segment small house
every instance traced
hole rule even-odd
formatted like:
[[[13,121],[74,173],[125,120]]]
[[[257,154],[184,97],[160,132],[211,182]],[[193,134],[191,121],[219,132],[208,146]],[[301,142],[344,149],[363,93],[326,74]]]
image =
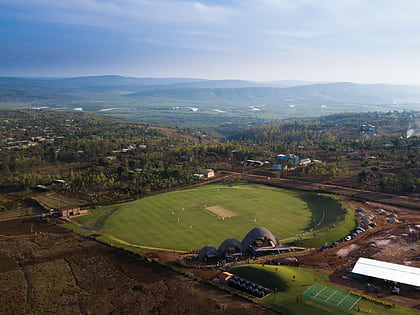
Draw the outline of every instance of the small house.
[[[53,183],[57,184],[66,185],[66,181],[61,179],[57,179],[53,181],[55,182]]]
[[[215,176],[215,173],[213,169],[202,169],[198,171],[198,174],[202,174],[204,177],[205,178],[210,178]]]
[[[280,161],[284,161],[291,165],[298,165],[300,161],[299,157],[293,154],[283,155],[285,154],[280,154],[275,157]]]
[[[66,207],[58,209],[60,216],[65,217],[69,217],[79,215],[88,214],[88,211],[83,209],[83,210],[78,206],[74,206],[70,207]]]
[[[252,160],[248,159],[244,164],[255,166],[260,166],[258,167],[264,166],[264,162],[257,160]]]
[[[300,160],[300,163],[298,163],[302,166],[305,166],[311,163],[312,162],[311,159],[307,158]]]
[[[366,152],[359,154],[357,157],[362,160],[367,159],[376,159],[376,157],[372,156]]]

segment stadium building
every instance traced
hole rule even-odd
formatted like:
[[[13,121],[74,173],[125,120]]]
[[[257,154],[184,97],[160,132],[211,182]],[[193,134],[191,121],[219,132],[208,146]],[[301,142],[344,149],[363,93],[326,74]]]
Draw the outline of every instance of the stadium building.
[[[289,252],[289,247],[281,247],[278,237],[274,236],[270,231],[262,227],[256,227],[247,233],[247,234],[241,242],[235,238],[229,238],[222,242],[216,251],[216,248],[210,245],[204,246],[199,252],[197,258],[200,262],[208,262],[223,259],[231,260],[245,255],[251,255],[253,256],[261,254]]]

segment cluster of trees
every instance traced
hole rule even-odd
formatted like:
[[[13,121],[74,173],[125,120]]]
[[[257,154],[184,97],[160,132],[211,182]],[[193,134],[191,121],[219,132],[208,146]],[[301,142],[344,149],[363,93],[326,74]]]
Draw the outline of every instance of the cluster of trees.
[[[403,193],[420,192],[420,163],[419,159],[420,141],[418,137],[406,137],[407,129],[412,125],[418,114],[414,112],[394,112],[384,113],[377,112],[356,114],[352,113],[335,114],[312,121],[297,121],[252,127],[237,131],[228,138],[232,141],[239,141],[243,143],[254,143],[273,152],[292,153],[302,157],[320,160],[324,163],[315,163],[292,172],[284,172],[282,176],[293,178],[303,178],[317,180],[330,180],[336,178],[335,183],[340,184],[340,180],[346,177],[345,183],[353,186],[386,192]],[[363,153],[368,153],[369,157],[365,158],[358,156]]]
[[[207,132],[212,137],[206,137],[205,132],[183,128],[167,128],[138,124],[121,119],[80,112],[20,110],[16,111],[0,111],[0,188],[20,190],[34,187],[39,184],[48,185],[57,179],[65,180],[67,185],[54,185],[53,189],[74,193],[83,193],[94,202],[144,195],[153,192],[193,184],[199,180],[194,175],[199,168],[238,169],[240,162],[249,159],[274,162],[277,154],[297,154],[300,158],[322,159],[322,163],[314,163],[291,172],[282,172],[279,176],[325,181],[339,180],[344,177],[354,179],[347,182],[355,186],[395,193],[420,192],[418,151],[420,147],[420,141],[417,137],[405,138],[406,127],[412,123],[413,113],[404,112],[333,115],[312,121],[297,121],[250,127],[242,130],[237,130],[224,138],[213,132]],[[360,160],[356,154],[368,151],[375,159]],[[366,124],[375,125],[374,131],[367,132],[360,127]]]
[[[23,189],[49,184],[56,179],[62,179],[69,183],[59,189],[69,191],[91,193],[112,191],[120,195],[141,194],[148,191],[169,188],[194,182],[194,169],[184,168],[176,164],[180,162],[179,151],[196,143],[197,139],[173,129],[152,127],[86,113],[72,112],[37,111],[23,110],[25,111],[0,111],[0,187],[11,189]],[[20,147],[15,144],[30,141],[34,144],[28,147]],[[145,169],[140,173],[138,169]]]

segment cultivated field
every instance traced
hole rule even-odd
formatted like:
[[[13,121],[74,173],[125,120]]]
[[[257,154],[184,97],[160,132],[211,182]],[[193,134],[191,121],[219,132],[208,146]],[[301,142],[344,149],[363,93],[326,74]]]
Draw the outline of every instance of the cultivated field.
[[[114,236],[128,243],[167,249],[186,250],[199,249],[205,245],[210,244],[218,247],[225,238],[234,237],[241,241],[248,231],[255,227],[260,226],[267,228],[275,235],[282,239],[294,236],[312,228],[332,234],[332,241],[345,235],[354,225],[353,219],[349,216],[345,216],[345,211],[337,200],[329,196],[288,190],[262,185],[251,185],[225,186],[217,184],[213,184],[197,188],[172,192],[153,196],[122,204],[102,207],[95,210],[92,216],[81,217],[76,219],[81,223]],[[236,216],[226,216],[210,209],[223,209],[225,213],[234,213]],[[334,231],[328,231],[332,224],[336,226]],[[323,238],[316,242],[326,242]],[[346,221],[344,225],[339,224]]]
[[[71,199],[63,195],[62,195],[52,192],[45,194],[40,194],[34,198],[32,199],[34,199],[45,208],[47,209],[52,208],[57,209],[61,208],[74,206],[78,206],[82,205],[86,203],[86,201],[79,200],[75,199]]]
[[[169,269],[135,256],[119,249],[107,246],[54,225],[42,221],[37,218],[25,218],[17,220],[0,221],[0,314],[14,315],[35,314],[60,314],[64,315],[95,314],[203,314],[203,310],[208,314],[272,314],[272,312],[254,304],[183,276]]]

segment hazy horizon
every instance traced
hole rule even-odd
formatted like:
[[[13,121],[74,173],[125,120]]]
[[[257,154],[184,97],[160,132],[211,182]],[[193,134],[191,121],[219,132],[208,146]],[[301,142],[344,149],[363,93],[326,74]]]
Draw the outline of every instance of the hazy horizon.
[[[331,0],[312,1],[308,0],[234,0],[222,1],[158,0],[152,1],[104,0],[0,0],[1,41],[0,54],[0,76],[27,77],[69,77],[111,75],[145,78],[195,78],[215,80],[243,80],[261,82],[292,80],[316,82],[340,82],[420,85],[419,39],[420,20],[417,13],[420,9],[420,1],[410,0],[373,2],[360,0],[335,1]]]

